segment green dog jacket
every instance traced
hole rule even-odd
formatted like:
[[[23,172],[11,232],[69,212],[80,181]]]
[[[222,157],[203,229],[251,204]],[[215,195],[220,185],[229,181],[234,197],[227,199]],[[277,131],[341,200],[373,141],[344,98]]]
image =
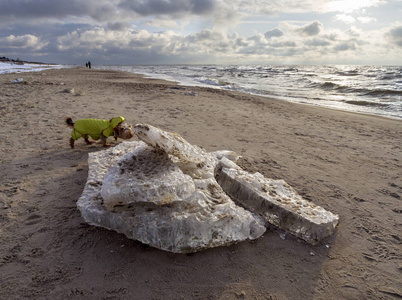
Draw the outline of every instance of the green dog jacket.
[[[92,139],[96,140],[100,139],[101,134],[106,137],[106,138],[114,134],[114,130],[116,126],[125,121],[124,117],[119,116],[111,119],[112,120],[108,120],[92,119],[91,118],[85,119],[81,119],[74,122],[74,128],[71,133],[72,140],[76,140],[83,136],[89,135]]]

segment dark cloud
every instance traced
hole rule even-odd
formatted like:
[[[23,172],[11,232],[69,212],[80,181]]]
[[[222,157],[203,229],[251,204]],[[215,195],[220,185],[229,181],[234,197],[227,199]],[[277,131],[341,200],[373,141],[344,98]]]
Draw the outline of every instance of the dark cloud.
[[[298,32],[304,35],[308,36],[312,36],[320,34],[323,30],[323,26],[320,22],[316,21],[308,25],[302,27],[296,30]]]
[[[392,29],[388,32],[386,33],[386,37],[394,44],[400,47],[402,47],[402,26],[399,26]]]
[[[131,27],[131,25],[127,22],[109,22],[107,23],[107,27],[109,30],[116,31],[123,31]]]
[[[28,34],[32,35],[39,36],[44,39],[48,39],[50,40],[63,35],[68,32],[72,32],[77,30],[84,31],[90,30],[93,26],[89,24],[75,23],[59,23],[54,22],[50,27],[48,23],[27,24],[19,23],[12,26],[4,26],[0,32],[0,37],[5,36],[14,35],[18,36]]]
[[[38,19],[49,18],[56,19],[65,18],[69,16],[90,16],[95,19],[102,18],[103,15],[110,14],[113,8],[110,4],[102,4],[102,1],[90,0],[83,1],[79,0],[72,0],[68,1],[60,0],[42,0],[28,1],[20,0],[8,1],[4,0],[0,2],[0,15],[2,20],[13,20],[24,19],[28,20],[33,19]]]
[[[138,14],[143,16],[160,15],[172,15],[177,17],[178,15],[186,13],[190,13],[196,15],[203,15],[212,12],[214,5],[214,0],[159,0],[137,1],[127,1],[122,2],[120,6],[126,9],[129,9]]]
[[[7,24],[22,22],[28,23],[49,22],[70,20],[72,17],[76,20],[80,18],[88,21],[93,20],[100,22],[108,22],[111,24],[118,22],[128,21],[139,17],[162,16],[179,19],[188,17],[192,15],[212,16],[216,7],[217,0],[134,0],[116,0],[112,1],[106,0],[38,0],[33,1],[21,0],[0,0],[0,23]]]
[[[214,5],[212,0],[170,0],[166,1],[160,0],[136,1],[116,1],[111,3],[105,0],[68,0],[42,0],[28,1],[18,0],[10,1],[0,0],[0,22],[21,22],[42,21],[67,20],[71,17],[78,18],[86,18],[102,22],[118,22],[131,19],[139,15],[145,16],[164,15],[178,17],[182,16],[184,17],[192,14],[199,15],[208,14],[213,9]]]
[[[266,39],[269,39],[273,37],[279,37],[284,36],[284,32],[277,28],[274,29],[266,32],[265,35]]]
[[[343,41],[335,45],[333,49],[337,52],[341,51],[356,50],[356,45],[355,41]]]

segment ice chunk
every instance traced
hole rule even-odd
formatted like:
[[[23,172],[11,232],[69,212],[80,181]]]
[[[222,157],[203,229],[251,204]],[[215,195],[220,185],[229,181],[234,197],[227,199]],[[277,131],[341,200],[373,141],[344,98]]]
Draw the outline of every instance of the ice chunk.
[[[189,143],[176,133],[164,131],[150,125],[142,124],[134,126],[134,132],[142,141],[122,143],[113,148],[89,154],[89,166],[88,179],[83,192],[77,203],[79,209],[86,222],[122,233],[128,237],[167,251],[185,253],[257,238],[265,232],[264,224],[268,222],[312,243],[316,243],[334,232],[339,217],[312,203],[305,200],[293,189],[282,180],[265,179],[260,173],[250,174],[241,169],[235,162],[238,158],[237,154],[231,151],[216,151],[209,154],[199,147]]]
[[[88,179],[82,195],[78,200],[77,205],[85,221],[90,224],[110,229],[124,234],[128,237],[142,242],[163,250],[179,253],[189,253],[212,247],[227,245],[249,239],[256,239],[265,232],[264,221],[250,212],[236,205],[222,190],[214,178],[194,179],[195,190],[191,195],[182,201],[178,201],[165,205],[157,205],[152,202],[134,202],[127,206],[115,207],[111,210],[106,208],[101,192],[105,174],[109,168],[116,164],[123,155],[128,152],[135,152],[144,147],[142,142],[123,142],[116,147],[89,154],[89,166]]]
[[[239,168],[229,168],[222,165],[217,170],[217,181],[228,195],[238,203],[249,210],[259,214],[270,223],[289,232],[294,235],[307,241],[314,244],[333,233],[340,217],[311,202],[305,200],[291,187],[283,180],[266,179],[263,175],[259,173],[251,174]]]

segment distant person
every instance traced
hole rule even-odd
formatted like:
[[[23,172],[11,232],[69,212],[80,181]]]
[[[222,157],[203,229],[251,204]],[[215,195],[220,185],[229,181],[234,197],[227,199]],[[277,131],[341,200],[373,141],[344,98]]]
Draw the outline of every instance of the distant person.
[[[88,68],[88,63],[86,63],[86,68]]]
[[[88,68],[91,69],[91,62],[89,60],[88,64]]]

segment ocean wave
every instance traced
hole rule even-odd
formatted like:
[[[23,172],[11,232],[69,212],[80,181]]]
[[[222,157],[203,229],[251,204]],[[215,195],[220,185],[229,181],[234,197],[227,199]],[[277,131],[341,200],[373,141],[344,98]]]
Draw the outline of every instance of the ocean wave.
[[[397,90],[379,89],[373,89],[375,90],[371,90],[364,93],[363,95],[368,96],[379,96],[396,95],[402,95],[402,90]]]
[[[287,68],[282,71],[286,72],[298,72],[300,71],[296,68]]]
[[[359,87],[359,88],[342,85],[332,82],[326,81],[328,82],[320,83],[314,83],[310,84],[309,88],[316,88],[321,89],[327,91],[335,91],[341,93],[350,93],[357,94],[363,96],[373,96],[377,97],[379,96],[383,96],[402,95],[402,90],[380,89],[373,89],[371,90]]]
[[[225,87],[234,85],[234,84],[227,81],[221,79],[209,78],[200,78],[195,80],[198,82],[204,84],[215,86]]]
[[[354,105],[363,106],[381,107],[383,107],[384,108],[390,106],[387,104],[375,102],[372,102],[360,100],[348,100],[343,102]]]
[[[357,76],[361,75],[359,70],[352,70],[348,71],[339,71],[334,74],[336,74],[342,76]]]
[[[402,74],[391,74],[387,75],[383,75],[378,78],[380,80],[393,80],[397,79],[402,78]]]
[[[341,88],[341,85],[338,84],[333,82],[327,81],[323,83],[312,83],[308,86],[311,88],[317,88],[325,90],[332,90]]]

